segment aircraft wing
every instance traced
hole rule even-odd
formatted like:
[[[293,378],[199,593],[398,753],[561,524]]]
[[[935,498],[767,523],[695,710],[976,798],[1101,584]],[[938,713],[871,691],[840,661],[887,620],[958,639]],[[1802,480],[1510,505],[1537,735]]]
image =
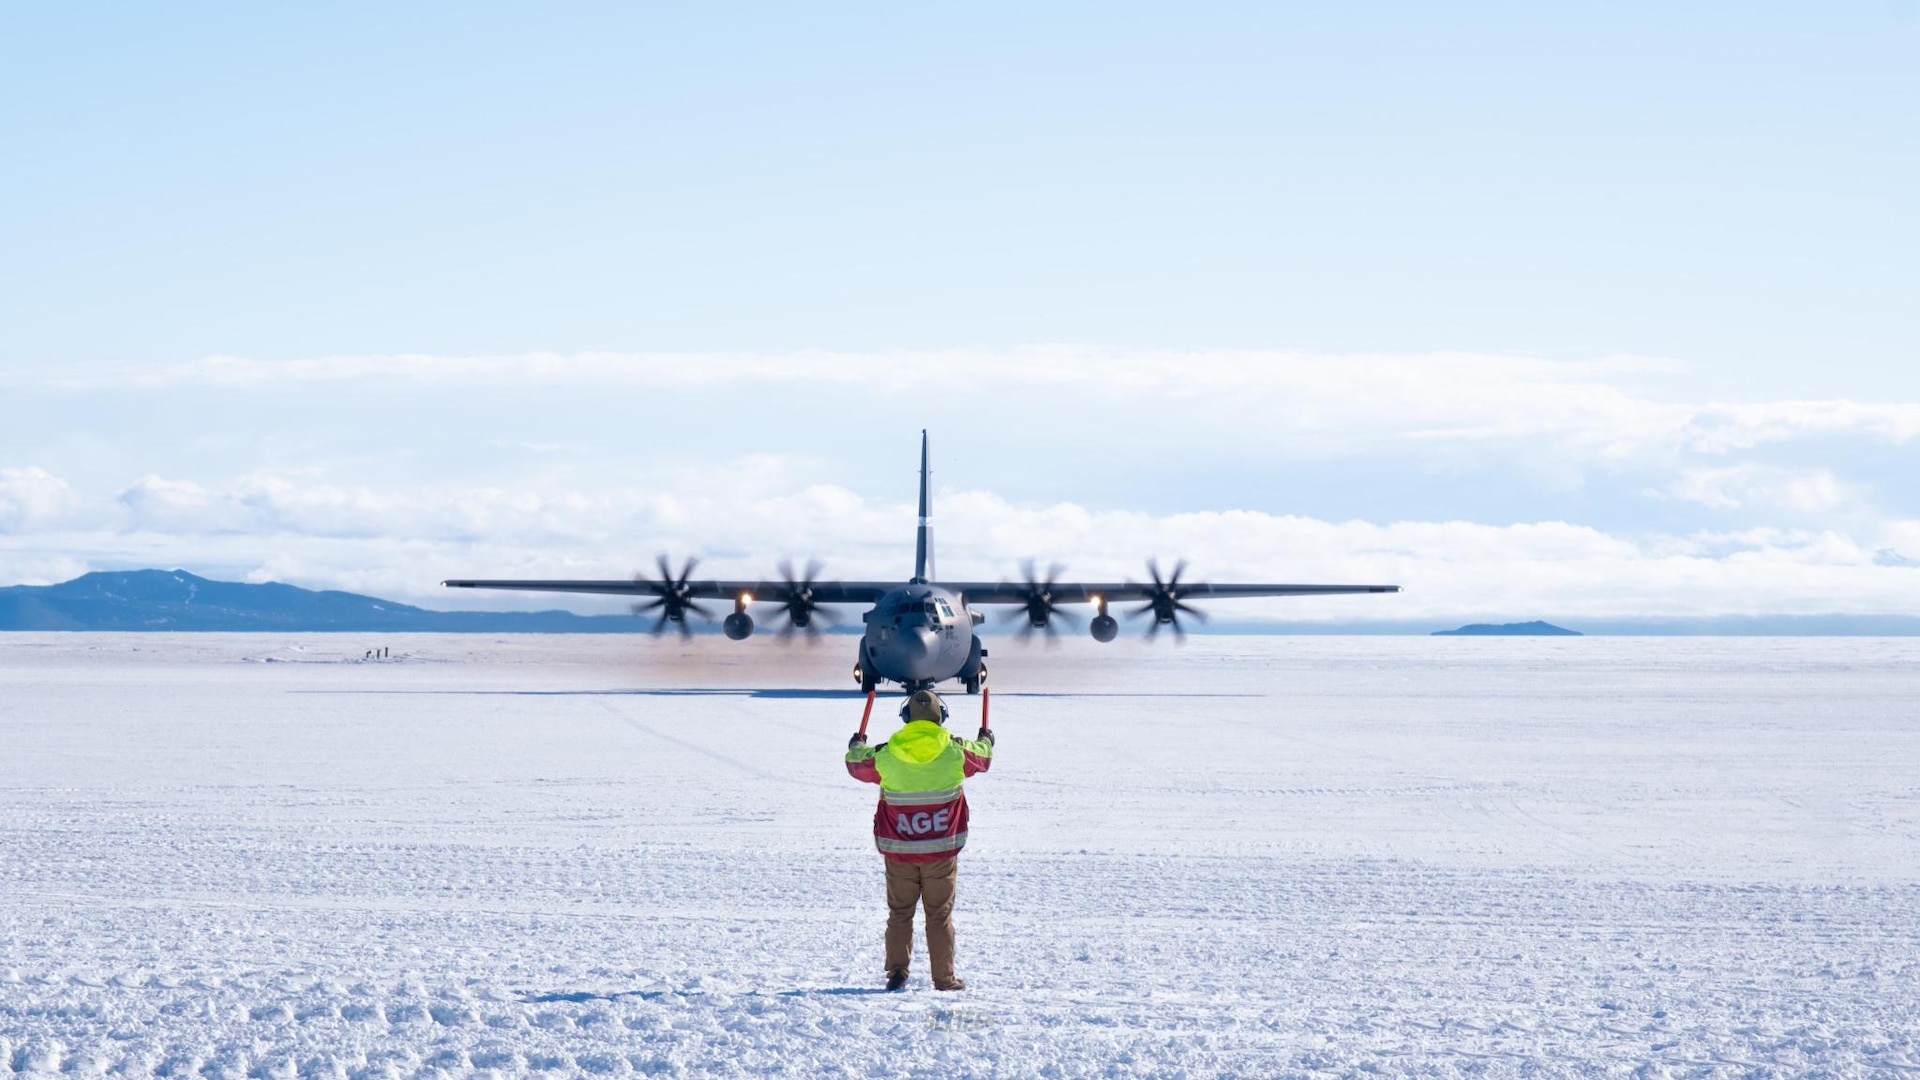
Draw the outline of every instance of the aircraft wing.
[[[1217,599],[1399,592],[1398,585],[1242,584],[1214,584],[1199,582],[1178,585],[1180,599]],[[658,583],[641,580],[556,580],[458,579],[442,581],[444,587],[566,593],[653,596],[658,594]],[[793,597],[797,586],[777,580],[689,580],[685,585],[687,599],[732,599],[747,593],[756,602],[785,602]],[[1112,602],[1145,601],[1154,598],[1154,585],[1131,582],[1056,582],[1047,587],[1054,603],[1090,603],[1097,597]],[[900,587],[900,582],[815,582],[809,585],[814,603],[875,603],[888,591]],[[961,593],[970,604],[1026,604],[1031,596],[1031,585],[1003,582],[940,582],[941,587]]]
[[[1326,595],[1399,592],[1398,585],[1237,584],[1179,583],[1176,588],[1180,600]],[[1045,586],[1053,603],[1090,603],[1097,597],[1110,602],[1149,601],[1156,595],[1156,585],[1131,582],[1103,583],[1055,582]],[[941,582],[941,586],[961,593],[969,604],[1027,604],[1032,597],[1033,585],[1020,583],[988,582],[953,583]]]
[[[642,580],[531,580],[475,579],[442,581],[443,587],[456,588],[622,595],[649,597],[660,595],[660,583]],[[754,602],[783,602],[792,599],[801,586],[777,579],[768,581],[689,580],[683,585],[686,599],[717,599],[732,600],[744,594],[750,595]],[[898,583],[864,582],[816,582],[804,585],[815,604],[875,603]]]

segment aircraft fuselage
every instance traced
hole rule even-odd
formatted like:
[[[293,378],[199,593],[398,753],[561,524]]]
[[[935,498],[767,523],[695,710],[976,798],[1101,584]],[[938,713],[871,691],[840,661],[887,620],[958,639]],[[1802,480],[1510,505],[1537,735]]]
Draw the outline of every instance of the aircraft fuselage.
[[[866,625],[860,647],[858,667],[864,672],[863,686],[883,680],[897,682],[913,691],[958,677],[974,687],[984,674],[984,653],[974,632],[977,618],[958,593],[930,584],[909,584],[889,592],[862,617]]]

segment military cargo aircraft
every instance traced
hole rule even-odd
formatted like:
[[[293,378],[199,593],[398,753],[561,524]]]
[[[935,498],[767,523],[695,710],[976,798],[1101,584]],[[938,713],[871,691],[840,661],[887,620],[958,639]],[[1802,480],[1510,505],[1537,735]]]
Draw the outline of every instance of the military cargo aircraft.
[[[939,581],[935,576],[927,434],[923,430],[919,486],[919,515],[914,574],[907,582],[816,580],[821,565],[812,563],[798,576],[784,563],[780,580],[692,580],[697,560],[690,557],[676,576],[665,554],[658,559],[658,579],[637,576],[631,580],[447,580],[445,587],[629,595],[649,598],[633,608],[638,615],[659,612],[652,631],[657,635],[672,625],[690,636],[689,616],[713,619],[701,600],[731,601],[735,608],[720,624],[728,639],[743,640],[754,634],[753,604],[777,604],[774,617],[785,616],[784,637],[799,631],[817,635],[820,622],[834,620],[824,605],[868,604],[852,677],[865,692],[883,682],[894,682],[910,693],[956,678],[973,694],[987,682],[987,650],[974,630],[987,619],[981,605],[1018,605],[1009,613],[1022,621],[1020,636],[1056,635],[1055,621],[1076,621],[1061,605],[1090,604],[1094,612],[1088,628],[1095,641],[1112,642],[1121,628],[1109,609],[1115,602],[1139,604],[1125,613],[1131,617],[1152,616],[1144,636],[1152,640],[1164,627],[1183,640],[1182,615],[1206,621],[1188,600],[1397,592],[1398,585],[1212,584],[1182,581],[1187,564],[1182,560],[1164,579],[1156,562],[1148,561],[1150,582],[1060,582],[1057,564],[1041,579],[1029,561],[1020,583]]]

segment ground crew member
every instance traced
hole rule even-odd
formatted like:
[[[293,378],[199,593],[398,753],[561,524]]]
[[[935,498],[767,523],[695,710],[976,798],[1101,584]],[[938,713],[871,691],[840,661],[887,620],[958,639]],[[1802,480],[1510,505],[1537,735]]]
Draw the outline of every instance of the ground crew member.
[[[887,991],[905,989],[912,952],[914,908],[924,904],[928,955],[935,990],[964,990],[966,984],[954,974],[955,938],[952,914],[955,899],[957,856],[967,840],[968,808],[962,785],[964,778],[989,770],[995,736],[983,723],[976,740],[962,740],[942,727],[949,714],[939,695],[925,689],[912,695],[900,712],[905,725],[877,749],[867,746],[864,734],[854,734],[844,760],[851,776],[881,786],[880,801],[873,820],[876,845],[883,856],[889,914],[885,938]]]

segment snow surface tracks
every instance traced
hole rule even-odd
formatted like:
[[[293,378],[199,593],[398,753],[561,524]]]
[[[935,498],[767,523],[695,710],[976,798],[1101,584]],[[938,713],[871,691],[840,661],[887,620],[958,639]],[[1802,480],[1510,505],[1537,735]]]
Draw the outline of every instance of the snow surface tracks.
[[[1504,1076],[1901,1074],[1920,1070],[1920,812],[1915,811],[1914,657],[1893,650],[1864,663],[1858,644],[1540,643],[1212,640],[1154,659],[1069,649],[1029,662],[1063,698],[1005,695],[996,710],[1003,758],[975,790],[977,825],[960,880],[960,994],[879,993],[881,878],[865,832],[871,792],[838,780],[838,757],[858,699],[704,691],[806,685],[825,650],[775,654],[793,670],[738,669],[737,655],[604,639],[407,639],[424,665],[244,665],[279,644],[258,639],[82,636],[0,643],[0,1073],[232,1076],[630,1075],[1026,1076],[1375,1074]]]

